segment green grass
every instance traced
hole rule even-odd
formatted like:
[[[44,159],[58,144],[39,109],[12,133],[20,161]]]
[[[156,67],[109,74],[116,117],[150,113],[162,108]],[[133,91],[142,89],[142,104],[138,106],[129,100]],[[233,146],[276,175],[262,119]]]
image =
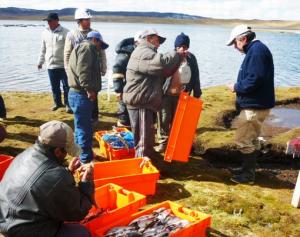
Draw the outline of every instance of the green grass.
[[[244,185],[233,185],[229,180],[231,174],[224,168],[220,168],[199,156],[191,156],[189,163],[164,163],[162,154],[157,154],[152,160],[155,166],[160,170],[161,176],[157,186],[157,194],[148,198],[149,206],[166,200],[172,200],[185,206],[212,215],[212,229],[209,236],[300,236],[300,210],[293,208],[290,204],[293,191],[292,186],[289,182],[284,182],[272,176],[266,176],[258,171],[256,184],[252,186]],[[34,143],[40,125],[54,119],[64,121],[73,127],[73,116],[66,113],[61,109],[53,112],[49,110],[52,105],[51,95],[47,93],[12,93],[2,93],[8,109],[8,118],[5,122],[9,136],[0,146],[0,154],[16,155]],[[198,126],[197,132],[196,147],[198,151],[205,155],[205,151],[212,149],[229,152],[234,148],[233,141],[234,130],[224,128],[220,118],[229,111],[233,110],[234,95],[222,87],[213,87],[203,90],[203,96],[204,106]],[[117,101],[113,97],[111,101],[107,101],[105,95],[101,95],[99,106],[101,114],[100,122],[94,130],[103,130],[110,129],[116,122]],[[270,142],[279,150],[285,149],[286,140],[299,135],[299,129],[295,129],[275,137]],[[283,88],[277,90],[277,100],[291,99],[299,96],[300,88]],[[98,144],[95,140],[94,145],[95,152],[98,148]]]

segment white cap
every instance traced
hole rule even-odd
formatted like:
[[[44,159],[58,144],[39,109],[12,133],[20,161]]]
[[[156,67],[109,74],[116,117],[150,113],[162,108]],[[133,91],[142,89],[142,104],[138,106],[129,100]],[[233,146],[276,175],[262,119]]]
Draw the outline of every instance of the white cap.
[[[233,44],[234,40],[234,39],[243,34],[251,31],[251,27],[241,24],[243,25],[239,25],[233,28],[231,32],[230,37],[227,43],[226,44],[227,46],[231,46]]]
[[[75,15],[75,20],[84,19],[88,19],[92,18],[92,16],[89,11],[88,9],[84,8],[78,8],[77,10],[76,8]]]
[[[140,31],[136,32],[136,34],[134,36],[134,40],[135,42],[139,42],[141,40],[141,36],[143,32],[144,31]]]
[[[166,39],[167,38],[162,36],[154,29],[147,29],[149,30],[145,30],[141,35],[141,38],[145,38],[150,35],[156,35],[160,38],[159,39],[160,44],[164,43],[164,42]]]

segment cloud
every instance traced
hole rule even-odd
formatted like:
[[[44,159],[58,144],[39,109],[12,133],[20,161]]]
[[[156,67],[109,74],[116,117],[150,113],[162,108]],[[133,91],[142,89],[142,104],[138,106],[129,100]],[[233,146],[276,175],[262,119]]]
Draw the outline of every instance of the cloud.
[[[148,0],[103,0],[99,1],[95,0],[60,0],[62,1],[52,0],[45,1],[39,0],[1,0],[0,7],[6,7],[11,6],[27,8],[42,9],[59,9],[69,7],[86,7],[94,10],[105,11],[149,11],[172,12],[184,13],[208,17],[230,19],[230,18],[253,19],[264,19],[268,20],[272,19],[285,20],[300,20],[300,0],[251,0],[196,0],[157,0],[149,2]]]

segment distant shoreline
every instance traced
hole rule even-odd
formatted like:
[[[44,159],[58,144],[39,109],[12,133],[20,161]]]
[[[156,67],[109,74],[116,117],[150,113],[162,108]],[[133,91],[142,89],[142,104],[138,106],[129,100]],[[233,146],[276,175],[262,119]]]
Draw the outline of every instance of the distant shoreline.
[[[188,24],[213,25],[220,26],[231,27],[238,24],[246,24],[256,29],[261,30],[266,30],[270,31],[283,32],[300,33],[300,21],[284,21],[274,20],[270,21],[258,20],[251,20],[229,19],[215,19],[211,18],[195,19],[196,20],[188,19],[176,19],[166,18],[144,17],[133,17],[111,16],[94,16],[93,19],[94,22],[108,22],[131,23],[136,23],[136,22],[148,24]],[[45,16],[24,16],[0,15],[0,20],[30,20],[41,21]],[[73,16],[61,16],[60,19],[62,21],[74,21]]]

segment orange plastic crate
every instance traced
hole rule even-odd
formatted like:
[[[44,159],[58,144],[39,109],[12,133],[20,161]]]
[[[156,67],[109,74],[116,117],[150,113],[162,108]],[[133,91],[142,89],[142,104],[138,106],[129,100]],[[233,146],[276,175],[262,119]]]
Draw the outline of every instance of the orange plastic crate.
[[[1,181],[4,174],[6,170],[14,158],[15,157],[0,154],[0,181]]]
[[[167,146],[164,158],[165,161],[170,162],[174,160],[182,162],[187,162],[188,160],[192,145],[193,140],[202,108],[202,100],[193,97],[184,92],[181,92],[180,96],[169,137]]]
[[[100,150],[100,155],[110,160],[115,160],[122,159],[131,158],[135,157],[135,150],[134,148],[126,149],[127,148],[121,149],[115,149],[110,146],[110,144],[109,144],[102,139],[102,137],[105,133],[110,132],[114,132],[112,131],[97,131],[95,134],[95,139],[99,142]],[[117,132],[130,132],[128,129],[124,128],[115,128],[114,130]]]
[[[127,216],[115,222],[109,224],[105,226],[101,226],[94,232],[96,237],[103,237],[107,231],[114,227],[121,226],[125,226],[129,224],[133,220],[141,216],[149,214],[158,209],[164,207],[171,210],[174,215],[182,219],[188,220],[192,223],[186,227],[175,232],[168,236],[175,237],[205,237],[207,228],[211,225],[211,216],[206,214],[183,207],[183,206],[170,201],[165,201],[150,208]]]
[[[135,158],[133,159],[116,160],[108,162],[96,162],[94,165],[94,179],[95,187],[99,187],[108,183],[114,183],[123,187],[130,190],[146,195],[154,195],[156,190],[156,183],[159,178],[159,171],[148,161],[142,168],[140,165],[143,159],[141,158]]]
[[[95,230],[99,228],[99,226],[105,226],[124,217],[124,216],[132,214],[138,211],[142,206],[146,205],[146,197],[143,195],[135,192],[129,191],[117,185],[111,183],[100,187],[95,190],[95,200],[98,207],[104,209],[105,212],[98,217],[84,224],[90,231],[93,237],[97,235],[95,235]],[[89,212],[93,212],[96,208],[92,208]]]

